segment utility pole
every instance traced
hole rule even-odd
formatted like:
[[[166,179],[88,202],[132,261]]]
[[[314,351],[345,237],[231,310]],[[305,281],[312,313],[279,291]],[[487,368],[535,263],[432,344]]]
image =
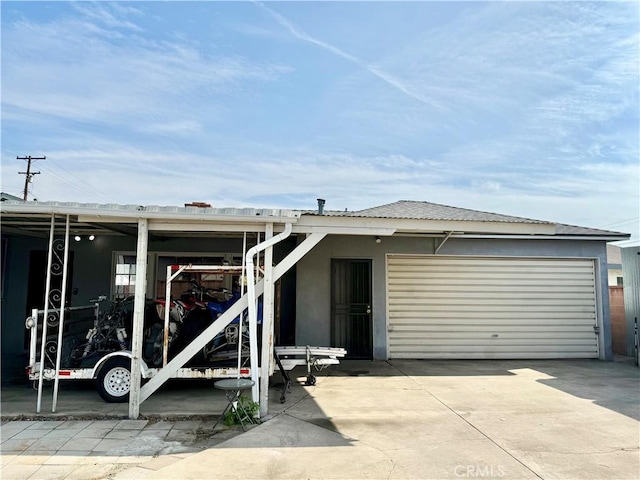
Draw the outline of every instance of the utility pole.
[[[47,156],[41,157],[30,157],[32,156],[21,157],[17,156],[16,158],[20,160],[27,160],[27,172],[17,172],[25,175],[25,183],[23,195],[23,198],[26,202],[28,195],[28,185],[31,181],[32,177],[37,174],[40,174],[40,172],[31,172],[31,162],[37,160],[45,160]]]

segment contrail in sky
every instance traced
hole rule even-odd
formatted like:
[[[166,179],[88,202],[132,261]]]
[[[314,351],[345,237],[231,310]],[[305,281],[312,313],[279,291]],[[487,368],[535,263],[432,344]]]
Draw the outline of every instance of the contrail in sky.
[[[414,99],[441,110],[441,106],[436,103],[432,100],[424,97],[411,91],[400,81],[387,73],[382,71],[376,67],[368,64],[362,60],[334,46],[320,40],[317,40],[298,28],[280,14],[272,10],[261,2],[254,2],[270,14],[280,25],[284,27],[295,37],[302,40],[318,46],[363,68],[376,77]]]

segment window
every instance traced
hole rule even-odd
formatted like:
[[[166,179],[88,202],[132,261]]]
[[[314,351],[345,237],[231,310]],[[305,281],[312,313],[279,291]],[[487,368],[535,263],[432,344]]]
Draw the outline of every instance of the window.
[[[136,270],[136,257],[133,255],[117,255],[115,277],[115,290],[114,295],[116,299],[122,299],[135,294]]]
[[[623,277],[619,276],[617,278],[617,285],[619,286],[623,286]]]

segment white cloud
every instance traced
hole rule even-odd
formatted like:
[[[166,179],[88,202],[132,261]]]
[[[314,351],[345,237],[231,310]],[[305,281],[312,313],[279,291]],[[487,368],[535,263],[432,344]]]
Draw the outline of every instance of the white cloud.
[[[355,64],[399,91],[415,100],[435,108],[440,109],[441,107],[436,100],[434,96],[423,95],[417,92],[403,81],[395,76],[382,69],[346,52],[342,49],[311,36],[292,23],[282,15],[269,8],[264,4],[260,2],[254,2],[257,4],[271,15],[278,23],[289,31],[294,37],[317,46],[334,54],[335,55]]]
[[[122,28],[137,31],[142,31],[142,28],[124,17],[131,15],[140,15],[141,11],[132,7],[123,5],[115,2],[111,3],[103,2],[71,2],[71,7],[87,18],[103,23],[107,28]]]
[[[203,49],[187,42],[177,43],[127,35],[125,42],[116,26],[134,30],[135,24],[113,16],[113,9],[101,4],[88,6],[83,4],[74,6],[84,16],[43,24],[38,24],[21,21],[5,29],[6,38],[12,39],[3,51],[3,113],[11,120],[23,119],[26,111],[34,118],[44,115],[76,122],[114,123],[136,125],[145,117],[161,116],[170,117],[177,108],[189,107],[202,115],[202,100],[209,99],[207,115],[221,110],[216,101],[217,97],[239,88],[242,82],[271,82],[290,72],[290,68],[265,62],[254,62],[238,56],[212,56]]]

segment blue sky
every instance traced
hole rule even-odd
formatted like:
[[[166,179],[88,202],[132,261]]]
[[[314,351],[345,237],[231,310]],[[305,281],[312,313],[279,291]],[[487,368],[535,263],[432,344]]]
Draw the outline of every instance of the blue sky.
[[[29,197],[45,200],[177,206],[190,201],[205,201],[217,206],[313,208],[318,197],[327,199],[327,209],[355,210],[400,200],[418,200],[638,234],[640,213],[639,124],[639,2],[20,2],[2,1],[2,191],[22,195],[25,164],[15,156],[48,156],[37,163]]]

